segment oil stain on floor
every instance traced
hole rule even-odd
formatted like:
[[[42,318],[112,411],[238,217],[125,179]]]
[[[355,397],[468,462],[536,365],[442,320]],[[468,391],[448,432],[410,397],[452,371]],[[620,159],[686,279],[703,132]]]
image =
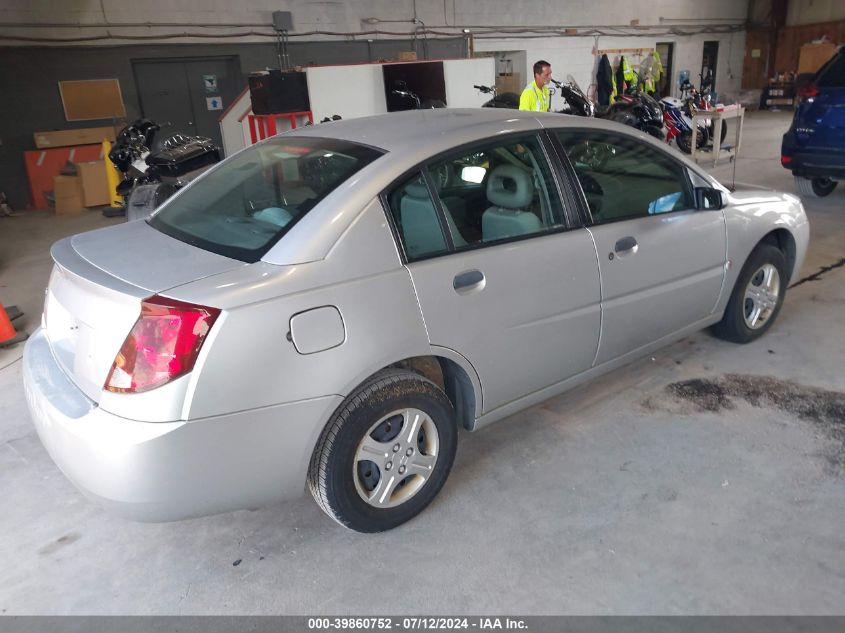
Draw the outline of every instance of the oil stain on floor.
[[[845,476],[845,393],[806,386],[790,381],[770,377],[739,374],[726,374],[718,377],[693,379],[668,384],[661,396],[649,398],[641,404],[648,410],[661,410],[684,414],[707,412],[715,413],[736,408],[735,399],[742,399],[754,407],[774,408],[814,424],[831,442],[831,450],[826,456],[832,471]]]

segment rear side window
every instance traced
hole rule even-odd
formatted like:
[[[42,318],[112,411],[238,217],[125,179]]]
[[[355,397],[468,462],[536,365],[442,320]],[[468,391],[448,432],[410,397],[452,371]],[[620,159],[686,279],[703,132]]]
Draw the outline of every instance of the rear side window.
[[[399,231],[408,260],[445,253],[448,249],[436,207],[422,174],[418,172],[393,191],[389,197],[389,205],[396,225]]]
[[[409,261],[445,253],[451,250],[459,251],[547,233],[565,227],[563,209],[549,164],[539,138],[533,135],[523,138],[502,140],[472,147],[423,166],[427,178],[418,173],[392,191],[388,197],[389,207]]]
[[[816,78],[815,82],[818,87],[840,88],[845,87],[845,51],[840,51],[820,70]]]
[[[339,140],[301,137],[288,138],[280,137],[249,148],[226,161],[194,185],[174,198],[147,222],[157,230],[203,249],[246,262],[257,262],[295,223],[342,183],[384,153],[373,148]]]

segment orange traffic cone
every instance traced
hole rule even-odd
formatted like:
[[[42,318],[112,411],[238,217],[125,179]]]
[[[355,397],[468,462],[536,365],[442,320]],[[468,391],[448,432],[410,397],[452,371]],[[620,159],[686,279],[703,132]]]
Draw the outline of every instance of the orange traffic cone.
[[[0,348],[10,346],[26,340],[29,334],[23,333],[18,334],[11,322],[11,319],[17,318],[23,314],[16,306],[10,306],[8,313],[1,303],[0,306]]]

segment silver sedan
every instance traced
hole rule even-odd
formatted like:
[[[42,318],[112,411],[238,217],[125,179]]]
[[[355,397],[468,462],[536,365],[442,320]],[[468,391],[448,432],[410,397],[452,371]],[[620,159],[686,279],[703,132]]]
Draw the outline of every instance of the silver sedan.
[[[809,228],[801,203],[795,196],[742,186],[730,192],[691,162],[631,128],[580,118],[492,109],[458,110],[440,109],[328,123],[276,136],[227,159],[174,196],[152,218],[66,238],[52,246],[54,262],[41,327],[24,350],[24,382],[31,414],[43,443],[61,470],[89,497],[122,515],[145,521],[165,521],[256,506],[300,495],[307,486],[327,514],[345,527],[367,532],[389,529],[409,520],[429,504],[443,485],[454,461],[458,425],[474,431],[707,326],[725,340],[745,344],[771,328],[782,306],[786,287],[806,256]]]

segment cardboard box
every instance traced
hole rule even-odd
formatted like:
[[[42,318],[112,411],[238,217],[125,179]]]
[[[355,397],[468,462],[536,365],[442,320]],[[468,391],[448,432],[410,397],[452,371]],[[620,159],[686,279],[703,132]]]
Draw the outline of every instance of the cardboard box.
[[[398,53],[398,61],[417,61],[417,56],[416,52],[410,51],[403,51]]]
[[[824,42],[820,43],[811,43],[801,46],[799,56],[798,69],[797,74],[810,73],[814,73],[821,68],[822,65],[831,58],[836,51],[838,47],[831,42]]]
[[[54,177],[55,214],[71,214],[83,212],[82,195],[79,178],[76,176],[66,176],[60,175]]]
[[[82,195],[82,202],[85,207],[105,206],[110,204],[110,200],[105,163],[103,160],[82,162],[76,164]]]
[[[34,139],[36,147],[40,149],[58,147],[93,144],[101,144],[103,140],[108,140],[113,143],[115,139],[115,129],[109,125],[104,127],[86,128],[41,132],[34,132]]]
[[[514,73],[509,75],[499,74],[496,78],[496,87],[499,94],[510,92],[511,93],[521,94],[525,86],[521,82],[521,73]]]

